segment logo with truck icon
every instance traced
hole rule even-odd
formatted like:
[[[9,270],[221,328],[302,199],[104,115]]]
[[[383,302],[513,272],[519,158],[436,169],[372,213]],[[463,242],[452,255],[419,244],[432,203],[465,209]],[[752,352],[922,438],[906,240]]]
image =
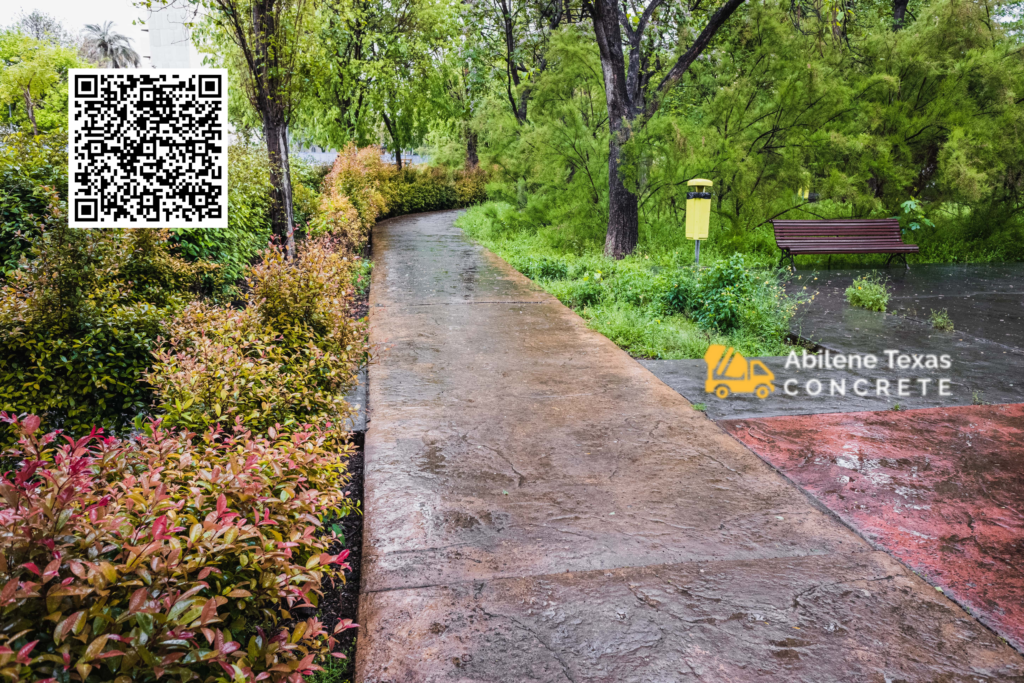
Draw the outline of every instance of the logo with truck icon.
[[[732,393],[752,393],[760,399],[766,399],[775,389],[773,384],[774,374],[759,360],[748,360],[740,354],[735,352],[733,347],[714,344],[709,347],[704,356],[707,366],[706,392],[713,393],[720,399],[725,399]]]

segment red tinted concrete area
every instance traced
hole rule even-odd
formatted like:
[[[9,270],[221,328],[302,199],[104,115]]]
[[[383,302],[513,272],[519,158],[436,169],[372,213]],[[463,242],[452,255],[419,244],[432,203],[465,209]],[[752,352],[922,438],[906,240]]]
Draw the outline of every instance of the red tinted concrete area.
[[[1017,648],[1024,651],[1024,404],[916,410],[774,417],[720,422],[721,426],[838,514],[842,519],[964,605]]]

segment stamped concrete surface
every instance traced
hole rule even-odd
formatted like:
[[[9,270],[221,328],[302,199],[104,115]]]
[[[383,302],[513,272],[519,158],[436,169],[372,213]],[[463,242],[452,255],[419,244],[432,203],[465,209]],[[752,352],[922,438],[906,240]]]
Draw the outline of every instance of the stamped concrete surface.
[[[914,264],[910,270],[894,268],[877,271],[887,281],[891,294],[887,309],[893,316],[878,316],[869,311],[850,307],[845,300],[845,290],[856,277],[872,272],[867,270],[801,271],[791,284],[792,288],[806,287],[817,295],[813,304],[802,308],[795,320],[794,331],[808,339],[819,341],[830,348],[871,346],[882,335],[884,339],[897,339],[919,345],[941,344],[979,341],[989,355],[1005,352],[1024,353],[1024,264]],[[954,325],[955,333],[941,332],[932,328],[929,321],[932,311],[946,311]],[[898,324],[902,321],[922,323],[918,325]]]
[[[385,350],[370,371],[370,420],[366,438],[364,554],[356,680],[366,683],[440,681],[957,681],[1024,680],[1024,659],[950,600],[846,527],[604,337],[588,329],[580,318],[453,227],[454,211],[393,219],[375,227],[370,339]]]
[[[919,410],[734,420],[720,423],[731,433],[869,538],[955,598],[1019,649],[1024,651],[1024,404]]]

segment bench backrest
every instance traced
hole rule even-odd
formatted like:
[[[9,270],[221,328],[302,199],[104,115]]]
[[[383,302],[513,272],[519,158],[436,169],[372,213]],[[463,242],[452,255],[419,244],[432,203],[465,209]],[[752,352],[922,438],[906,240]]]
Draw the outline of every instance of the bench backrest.
[[[876,219],[872,220],[844,219],[835,220],[778,220],[772,221],[777,244],[782,248],[788,243],[817,241],[826,242],[833,239],[855,240],[873,243],[886,244],[902,243],[901,232],[898,219]]]

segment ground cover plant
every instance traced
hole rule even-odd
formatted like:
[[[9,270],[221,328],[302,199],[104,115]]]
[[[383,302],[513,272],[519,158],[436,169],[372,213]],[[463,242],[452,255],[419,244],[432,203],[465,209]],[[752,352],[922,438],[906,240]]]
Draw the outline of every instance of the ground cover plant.
[[[654,358],[701,358],[711,343],[728,344],[747,356],[788,354],[789,323],[799,304],[810,298],[802,294],[786,294],[787,274],[772,267],[767,260],[734,255],[727,258],[714,254],[702,254],[703,268],[692,267],[692,252],[638,253],[618,261],[604,257],[599,251],[568,252],[547,240],[543,234],[530,229],[525,213],[509,204],[494,202],[471,208],[456,223],[468,233],[577,312],[595,329],[635,356]]]
[[[261,437],[243,428],[211,430],[201,436],[182,430],[165,430],[156,420],[132,440],[116,440],[97,431],[78,439],[39,431],[39,417],[1,415],[21,437],[2,457],[20,460],[18,470],[0,481],[3,513],[0,517],[0,672],[9,680],[113,680],[154,681],[166,676],[180,680],[231,679],[285,681],[317,670],[316,655],[331,651],[337,633],[353,625],[340,621],[329,634],[316,618],[296,619],[294,610],[317,604],[326,578],[343,578],[348,552],[328,553],[332,535],[318,533],[327,517],[350,513],[355,504],[340,492],[351,447],[340,447],[315,427],[280,434],[271,428]]]
[[[879,312],[885,312],[890,296],[890,291],[886,280],[878,273],[874,272],[855,279],[844,292],[849,305]]]

